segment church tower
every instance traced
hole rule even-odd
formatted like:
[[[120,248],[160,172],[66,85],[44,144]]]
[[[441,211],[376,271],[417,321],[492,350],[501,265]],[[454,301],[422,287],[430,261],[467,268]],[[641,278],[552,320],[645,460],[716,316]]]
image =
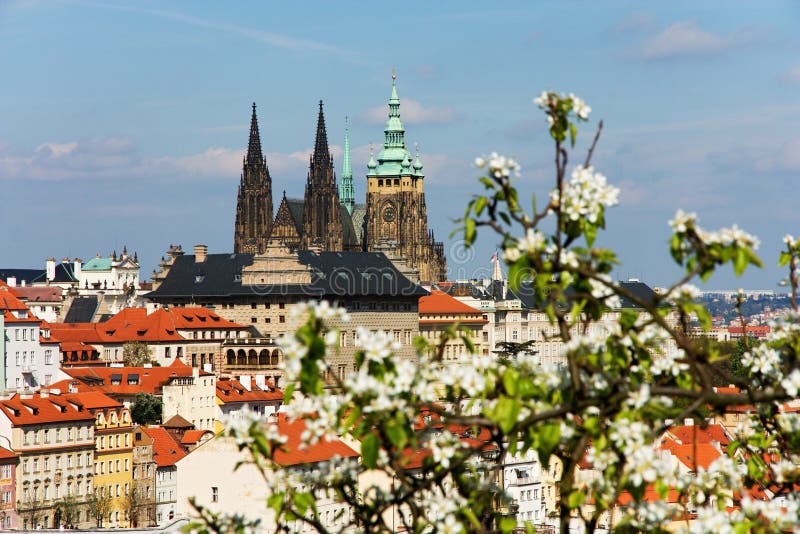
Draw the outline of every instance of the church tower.
[[[256,104],[253,103],[248,149],[243,161],[243,169],[238,190],[234,243],[234,253],[262,253],[266,248],[268,237],[271,231],[273,218],[272,185],[266,162],[262,152],[256,112]]]
[[[310,158],[310,164],[304,198],[302,242],[300,246],[304,249],[318,248],[324,251],[342,251],[343,247],[342,207],[340,203],[336,179],[333,168],[333,161],[329,151],[322,101],[320,99],[316,137],[314,151]]]
[[[349,122],[346,116],[345,123],[345,133],[344,144],[343,163],[340,187],[339,192],[341,204],[347,209],[348,213],[352,216],[355,206],[355,196],[351,163],[349,132]]]
[[[433,232],[428,229],[426,205],[424,191],[424,176],[418,150],[414,163],[404,141],[404,128],[400,118],[400,103],[396,86],[396,77],[393,72],[391,95],[389,101],[389,117],[386,124],[384,145],[378,156],[378,162],[371,154],[367,174],[366,247],[368,251],[381,251],[405,258],[411,267],[417,270],[421,280],[435,282],[446,280],[446,268],[443,244],[434,240]]]

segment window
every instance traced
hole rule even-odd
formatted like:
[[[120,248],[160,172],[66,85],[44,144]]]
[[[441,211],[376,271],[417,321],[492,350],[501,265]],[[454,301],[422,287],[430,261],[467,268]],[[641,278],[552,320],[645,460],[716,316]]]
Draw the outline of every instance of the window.
[[[22,329],[22,340],[25,341],[27,340],[27,329]]]
[[[219,502],[219,492],[218,487],[215,486],[211,488],[212,490],[212,502],[216,503]]]
[[[286,322],[286,318],[285,315],[280,315],[279,317],[279,321],[280,323],[284,323]]]
[[[48,349],[49,350],[45,350],[45,364],[52,364],[52,350]]]
[[[255,317],[251,317],[251,323],[257,323],[257,318]]]
[[[19,366],[20,364],[20,352],[18,351],[17,350],[15,354],[16,358],[16,365]]]

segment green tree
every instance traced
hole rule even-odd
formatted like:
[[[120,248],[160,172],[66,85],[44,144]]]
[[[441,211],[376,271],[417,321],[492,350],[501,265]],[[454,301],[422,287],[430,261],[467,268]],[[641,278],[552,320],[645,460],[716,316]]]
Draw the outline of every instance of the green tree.
[[[326,355],[338,351],[338,336],[327,324],[345,320],[346,312],[321,304],[306,304],[308,319],[283,346],[286,363],[285,399],[290,411],[314,421],[306,426],[310,441],[332,433],[358,439],[362,461],[334,460],[304,472],[282,470],[269,460],[284,444],[278,432],[257,422],[228,428],[241,448],[250,453],[273,491],[268,501],[280,531],[293,531],[298,527],[327,532],[316,502],[331,491],[350,508],[350,526],[364,532],[404,531],[415,532],[510,532],[518,528],[517,519],[507,514],[513,503],[497,485],[498,461],[508,454],[535,453],[543,469],[558,477],[556,516],[560,532],[597,530],[613,511],[613,529],[622,532],[667,532],[671,522],[686,518],[692,502],[693,530],[708,532],[779,532],[794,528],[800,503],[796,486],[800,481],[800,416],[779,409],[800,392],[800,332],[795,314],[781,323],[770,340],[740,356],[745,376],[731,376],[740,394],[717,393],[714,388],[719,348],[693,340],[686,326],[695,318],[706,331],[711,327],[710,316],[691,281],[709,279],[717,268],[729,264],[737,275],[762,262],[756,254],[757,239],[736,227],[710,231],[699,226],[696,214],[676,212],[668,251],[683,274],[663,291],[646,299],[613,281],[616,253],[596,245],[598,233],[605,228],[606,209],[616,205],[619,193],[591,164],[602,128],[601,121],[586,154],[570,169],[580,125],[588,120],[590,108],[576,96],[545,92],[534,101],[543,110],[554,145],[555,180],[545,197],[522,202],[513,181],[520,168],[515,160],[496,154],[475,160],[483,190],[470,201],[460,225],[465,243],[474,244],[478,231],[489,231],[501,242],[511,290],[529,286],[563,344],[563,365],[541,365],[532,355],[474,355],[472,365],[453,366],[423,340],[417,340],[418,362],[393,357],[393,336],[380,332],[361,332],[353,376],[335,379],[336,390],[325,387]],[[753,404],[758,412],[710,468],[696,467],[695,477],[681,476],[677,463],[664,460],[655,446],[671,420],[725,413],[726,407]],[[800,240],[787,235],[779,264],[789,266],[793,308],[800,280]],[[196,506],[204,522],[199,531],[243,531],[249,523],[240,516],[224,516]],[[765,488],[782,498],[764,502],[740,497]],[[369,471],[370,479],[388,481],[384,487],[364,488],[360,476]],[[620,311],[622,298],[636,306]],[[765,458],[782,458],[782,462],[767,464]],[[587,464],[597,475],[586,477]],[[604,329],[593,326],[602,318]]]
[[[131,407],[131,418],[134,423],[139,424],[156,424],[161,423],[163,402],[161,397],[145,393],[140,393],[136,395],[134,402]]]
[[[149,347],[146,343],[138,341],[128,341],[123,344],[123,362],[125,366],[139,367],[151,362],[151,352]]]

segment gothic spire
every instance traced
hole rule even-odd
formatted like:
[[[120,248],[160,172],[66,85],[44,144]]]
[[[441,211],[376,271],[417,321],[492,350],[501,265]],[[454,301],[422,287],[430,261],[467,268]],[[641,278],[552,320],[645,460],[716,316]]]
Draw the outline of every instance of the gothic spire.
[[[320,161],[327,163],[330,159],[325,122],[323,110],[323,101],[319,100],[319,111],[315,145],[313,159],[315,164]]]
[[[256,165],[261,164],[264,162],[262,154],[260,138],[256,113],[256,103],[253,101],[252,108],[252,113],[250,130],[248,148],[246,159],[246,165]]]
[[[352,215],[355,203],[353,179],[352,173],[349,134],[349,121],[346,116],[345,125],[345,137],[344,142],[343,165],[340,186],[340,202],[347,208],[348,212]]]

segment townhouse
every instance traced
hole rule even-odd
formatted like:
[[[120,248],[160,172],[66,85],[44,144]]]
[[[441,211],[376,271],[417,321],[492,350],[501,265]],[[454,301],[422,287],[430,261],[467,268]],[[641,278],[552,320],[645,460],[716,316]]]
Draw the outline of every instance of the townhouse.
[[[24,529],[43,527],[58,528],[61,524],[62,509],[60,505],[65,499],[74,498],[79,504],[73,519],[75,525],[81,527],[94,526],[86,502],[92,493],[94,469],[94,428],[95,416],[86,406],[79,395],[61,395],[44,389],[37,393],[18,393],[0,401],[0,436],[8,437],[11,445],[19,460],[16,479],[18,526]]]
[[[36,317],[18,297],[15,289],[0,281],[0,315],[4,316],[0,324],[0,341],[3,345],[2,352],[5,356],[0,367],[0,389],[20,389],[45,386],[62,378],[58,363],[58,343],[51,338],[49,324]]]

